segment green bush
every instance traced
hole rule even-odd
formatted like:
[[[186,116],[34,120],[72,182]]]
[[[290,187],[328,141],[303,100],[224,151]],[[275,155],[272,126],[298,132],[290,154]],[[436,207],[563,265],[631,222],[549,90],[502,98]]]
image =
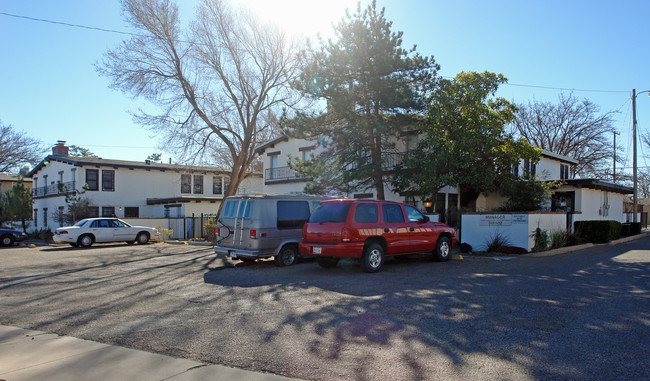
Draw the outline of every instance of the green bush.
[[[217,221],[212,219],[209,219],[205,224],[204,235],[205,233],[205,239],[210,242],[215,242],[216,238],[215,230],[217,226]]]
[[[621,222],[610,220],[595,220],[593,221],[576,221],[574,224],[574,229],[579,237],[587,242],[596,243],[606,243],[612,240],[620,239],[621,234]]]
[[[538,227],[531,235],[534,239],[534,244],[533,251],[543,251],[547,249],[549,245],[549,239],[548,232]]]
[[[637,223],[631,223],[630,234],[631,235],[636,235],[641,233],[642,226],[640,222],[635,222]]]
[[[487,239],[485,243],[486,247],[486,251],[490,253],[494,253],[503,252],[504,248],[510,246],[509,240],[498,232],[497,231],[494,235]]]
[[[553,249],[560,248],[566,246],[569,240],[570,233],[565,230],[557,230],[550,233],[550,248]]]

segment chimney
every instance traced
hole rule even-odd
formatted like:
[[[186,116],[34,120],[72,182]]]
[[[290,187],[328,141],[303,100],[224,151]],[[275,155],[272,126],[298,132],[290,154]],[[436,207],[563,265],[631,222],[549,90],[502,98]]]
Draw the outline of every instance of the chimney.
[[[56,145],[52,148],[52,154],[58,156],[65,156],[65,157],[69,156],[69,147],[65,146],[66,141],[59,140]]]

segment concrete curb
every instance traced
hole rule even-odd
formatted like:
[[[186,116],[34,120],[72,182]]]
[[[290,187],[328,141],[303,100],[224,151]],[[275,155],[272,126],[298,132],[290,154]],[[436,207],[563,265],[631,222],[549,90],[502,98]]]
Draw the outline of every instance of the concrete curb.
[[[156,381],[164,380],[183,381],[283,381],[298,380],[273,374],[250,371],[219,365],[215,365],[153,353],[38,331],[0,325],[0,379],[15,381],[44,380],[55,381],[80,380],[95,380],[112,381],[133,380]]]
[[[175,240],[172,240],[168,241],[163,241],[163,243],[175,245],[185,245],[204,246],[213,246],[213,243],[208,242],[194,241],[185,241]]]
[[[640,234],[611,241],[607,243],[600,244],[596,244],[590,243],[579,245],[564,247],[556,249],[539,252],[530,253],[526,254],[522,254],[521,257],[545,257],[568,253],[586,249],[591,247],[598,246],[610,245],[610,246],[624,243],[644,238],[650,236],[650,232],[646,232]]]

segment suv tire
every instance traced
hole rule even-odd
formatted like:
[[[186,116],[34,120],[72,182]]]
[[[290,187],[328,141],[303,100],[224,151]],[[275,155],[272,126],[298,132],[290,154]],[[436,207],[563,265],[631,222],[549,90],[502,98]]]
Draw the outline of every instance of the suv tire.
[[[364,250],[361,265],[364,271],[370,273],[378,272],[382,269],[384,262],[384,250],[383,246],[377,243],[371,243],[364,248]]]
[[[439,238],[437,244],[436,249],[434,253],[434,257],[437,261],[444,262],[448,261],[451,256],[451,244],[449,238],[445,236]]]
[[[274,260],[275,265],[279,267],[290,266],[296,264],[298,260],[298,251],[296,247],[292,245],[285,245],[275,257]]]

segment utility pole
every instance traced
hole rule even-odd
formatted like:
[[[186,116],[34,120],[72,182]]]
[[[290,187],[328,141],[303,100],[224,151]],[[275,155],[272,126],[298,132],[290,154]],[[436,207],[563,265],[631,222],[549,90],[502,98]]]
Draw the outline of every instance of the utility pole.
[[[613,173],[612,178],[614,184],[616,181],[616,135],[617,135],[621,134],[616,132],[617,131],[612,131],[614,136],[613,137],[614,150],[613,153]]]
[[[637,214],[637,141],[636,132],[637,128],[636,111],[636,91],[637,90],[633,89],[632,96],[632,101],[633,117],[632,115],[633,123],[633,223],[638,223]]]

